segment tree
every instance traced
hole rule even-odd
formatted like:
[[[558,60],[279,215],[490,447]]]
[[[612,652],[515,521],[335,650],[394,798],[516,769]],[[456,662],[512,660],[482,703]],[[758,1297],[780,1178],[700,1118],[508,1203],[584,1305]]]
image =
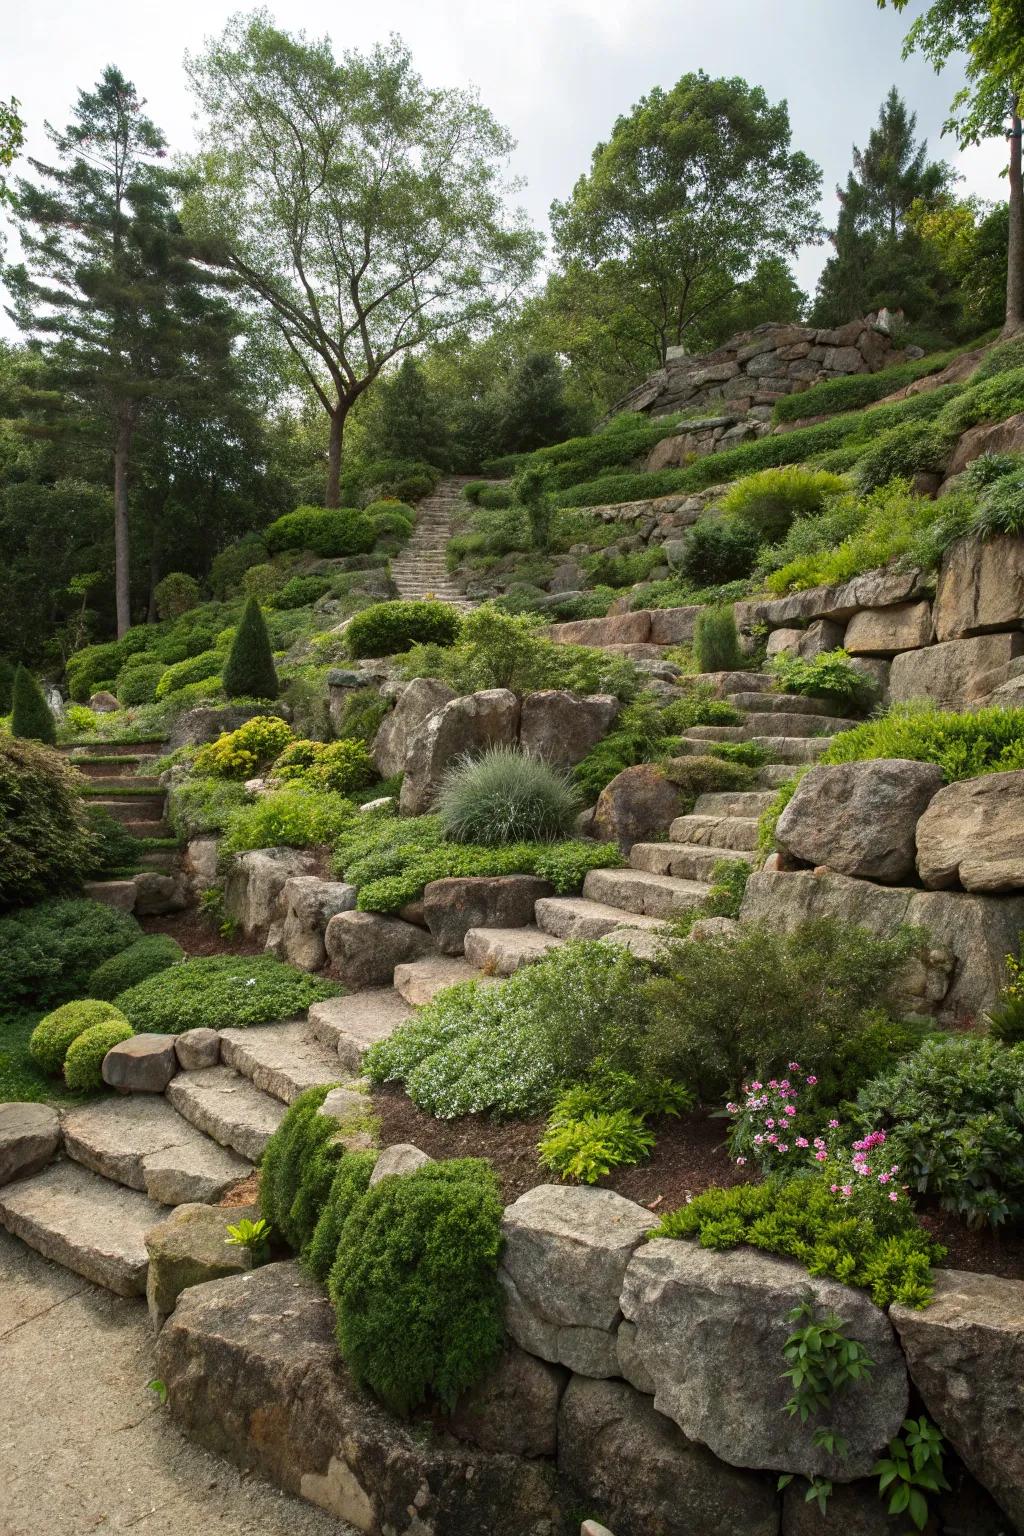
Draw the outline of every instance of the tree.
[[[1003,334],[1009,336],[1024,329],[1024,175],[1022,171],[1022,132],[1021,103],[1024,96],[1024,31],[1019,0],[933,0],[913,23],[904,40],[903,57],[919,49],[939,72],[954,55],[967,54],[967,84],[954,96],[945,129],[955,133],[961,147],[982,142],[984,138],[1004,135],[1008,142],[1009,217],[1008,221],[1006,299]],[[898,11],[904,11],[909,0],[876,0],[883,9],[888,2]]]
[[[907,214],[907,224],[919,241],[925,256],[924,266],[940,275],[949,293],[955,296],[960,330],[966,336],[975,336],[1001,326],[1005,314],[1008,207],[1005,203],[993,206],[973,197],[960,199],[948,194],[929,207],[915,202]]]
[[[14,737],[34,739],[49,745],[56,745],[56,730],[54,718],[44,695],[36,679],[24,666],[19,665],[15,673],[12,691],[11,733]]]
[[[251,596],[247,601],[237,628],[223,672],[223,685],[228,698],[241,698],[276,699],[280,690],[265,620],[258,602]]]
[[[575,426],[574,414],[565,396],[563,369],[554,353],[535,350],[528,353],[511,373],[500,399],[498,428],[503,452],[525,452],[561,441],[572,435]]]
[[[0,655],[0,715],[5,715],[9,713],[12,707],[13,697],[13,685],[15,674],[15,668],[6,656]]]
[[[336,62],[329,42],[285,34],[259,12],[230,22],[222,39],[185,64],[208,119],[200,161],[203,183],[185,207],[188,222],[265,307],[327,415],[330,429],[325,503],[338,506],[344,427],[350,409],[394,358],[462,330],[472,335],[493,319],[529,278],[539,254],[538,239],[519,216],[506,217],[499,168],[513,146],[509,136],[471,93],[427,88],[414,70],[409,52],[396,37],[366,56],[348,51]]]
[[[826,263],[818,287],[813,319],[821,325],[838,325],[883,306],[901,308],[914,318],[930,305],[927,282],[922,283],[920,240],[906,222],[912,205],[933,206],[953,179],[946,163],[927,161],[927,141],[915,141],[916,118],[893,86],[881,106],[877,124],[871,130],[865,150],[853,146],[853,165],[844,188],[836,188],[840,206],[836,228],[830,235],[836,254]]]
[[[421,364],[407,351],[399,368],[379,382],[375,396],[370,399],[372,415],[367,425],[368,446],[373,458],[423,461],[445,469],[450,465],[449,430],[437,393],[433,390]]]
[[[24,123],[20,115],[18,99],[12,96],[7,102],[0,101],[0,204],[9,200],[10,196],[4,172],[9,170],[24,142]],[[3,249],[2,238],[0,238],[0,255]]]
[[[816,212],[821,172],[804,154],[790,151],[790,125],[786,103],[769,104],[764,92],[740,79],[712,79],[700,72],[684,76],[670,91],[655,89],[614,125],[610,139],[594,148],[590,173],[579,179],[568,202],[552,204],[551,215],[556,247],[564,267],[589,268],[611,279],[642,327],[655,366],[664,360],[668,346],[684,344],[766,257],[789,255],[821,233]]]
[[[40,182],[18,181],[15,210],[27,262],[4,273],[16,303],[10,312],[20,327],[40,343],[50,369],[46,385],[25,403],[29,415],[44,420],[38,431],[75,436],[102,431],[113,457],[115,595],[118,635],[131,624],[129,490],[135,434],[152,401],[206,397],[216,389],[218,367],[229,357],[237,322],[228,305],[208,292],[213,279],[184,240],[172,205],[181,180],[160,164],[166,154],[163,136],[143,110],[145,104],[119,70],[110,65],[93,92],[80,92],[71,123],[63,133],[46,128],[58,154],[55,165],[29,160]]]

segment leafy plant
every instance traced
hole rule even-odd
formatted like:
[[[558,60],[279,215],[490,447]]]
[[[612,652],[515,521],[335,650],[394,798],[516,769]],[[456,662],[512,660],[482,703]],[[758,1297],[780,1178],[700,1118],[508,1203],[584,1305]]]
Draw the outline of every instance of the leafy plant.
[[[345,642],[348,653],[352,658],[386,656],[406,652],[415,644],[454,645],[461,627],[458,611],[450,605],[439,601],[390,601],[371,605],[355,615],[345,630]]]
[[[1008,978],[988,1016],[990,1034],[1004,1044],[1016,1044],[1024,1042],[1024,952],[1019,960],[1008,955],[1005,960]]]
[[[223,832],[229,824],[233,813],[248,802],[242,783],[219,777],[192,777],[172,785],[168,795],[168,818],[175,836],[183,842],[204,834]]]
[[[617,1167],[634,1164],[648,1157],[656,1139],[641,1117],[627,1110],[590,1111],[576,1118],[566,1119],[560,1116],[556,1107],[538,1149],[541,1163],[566,1179],[585,1184],[593,1184]]]
[[[927,1494],[950,1490],[944,1475],[943,1436],[923,1415],[918,1420],[908,1419],[903,1422],[903,1433],[889,1442],[889,1455],[880,1459],[872,1470],[879,1478],[879,1496],[884,1499],[888,1494],[888,1512],[892,1515],[907,1514],[920,1532],[927,1526],[929,1513]]]
[[[0,737],[0,909],[32,901],[81,884],[94,860],[96,843],[72,772],[60,757],[36,742]]]
[[[242,1248],[250,1253],[254,1264],[259,1264],[265,1261],[268,1255],[272,1228],[265,1218],[261,1217],[255,1221],[249,1218],[242,1218],[238,1223],[227,1226],[226,1245]]]
[[[199,586],[194,578],[182,572],[171,572],[159,581],[153,591],[153,598],[159,618],[163,620],[175,619],[198,605],[201,595]]]
[[[437,813],[446,836],[458,842],[490,846],[521,842],[553,842],[571,832],[579,801],[567,775],[540,758],[511,747],[493,746],[477,757],[464,757],[447,769],[437,796]]]
[[[138,939],[117,954],[102,962],[92,972],[88,985],[89,996],[109,1000],[139,982],[184,960],[184,952],[176,941],[168,934],[150,934]]]
[[[128,708],[142,704],[152,703],[156,699],[158,686],[166,669],[162,662],[154,660],[122,671],[117,680],[116,691],[118,701],[122,708]]]
[[[744,667],[744,659],[740,649],[738,633],[732,608],[727,606],[708,608],[700,613],[696,622],[694,638],[694,654],[699,671],[706,673],[736,670]]]
[[[826,699],[849,710],[863,712],[874,702],[877,691],[872,680],[852,666],[845,650],[840,648],[820,654],[811,661],[797,656],[779,655],[773,659],[772,668],[780,692]]]
[[[276,699],[279,693],[279,685],[265,621],[259,604],[254,597],[248,597],[224,666],[222,676],[224,691],[229,699],[247,698]]]
[[[98,1091],[103,1087],[102,1066],[105,1056],[112,1047],[131,1037],[134,1032],[127,1020],[122,1017],[105,1019],[90,1026],[76,1036],[67,1049],[63,1067],[65,1083],[71,1091],[80,1093]]]
[[[38,903],[0,918],[0,1009],[32,1008],[45,1010],[70,997],[85,995],[90,977],[99,964],[136,941],[142,933],[133,917],[89,899],[57,899]]]
[[[165,698],[190,684],[216,679],[219,685],[221,671],[224,665],[224,654],[215,650],[209,650],[161,669],[161,675],[155,691],[155,699]],[[135,674],[131,672],[130,677],[134,678]]]
[[[810,1418],[829,1414],[834,1400],[855,1385],[868,1380],[875,1363],[861,1342],[845,1336],[841,1320],[833,1312],[819,1320],[812,1300],[805,1299],[789,1312],[788,1321],[795,1327],[782,1348],[788,1369],[782,1375],[792,1383],[793,1393],[784,1410],[806,1425]],[[830,1421],[814,1428],[813,1445],[842,1460],[848,1453],[848,1443]],[[789,1479],[780,1479],[780,1488]]]
[[[813,516],[822,510],[828,497],[846,491],[846,481],[826,471],[792,465],[762,470],[738,481],[726,494],[721,503],[722,512],[753,528],[762,542],[774,542],[785,534],[794,518]]]
[[[312,1003],[337,995],[342,989],[335,984],[313,977],[267,955],[244,957],[219,955],[191,959],[151,976],[118,995],[115,1003],[138,1031],[176,1034],[195,1027],[242,1027],[291,1017],[304,1012]]]
[[[958,715],[925,704],[891,706],[887,713],[833,738],[820,761],[827,764],[878,758],[902,758],[938,763],[949,782],[992,772],[1014,771],[1024,767],[1024,708],[1006,709],[992,707]]]
[[[699,519],[686,534],[678,564],[679,575],[697,589],[748,577],[754,568],[762,537],[755,525],[736,518],[706,516]]]
[[[251,778],[258,769],[267,767],[293,739],[293,732],[283,720],[275,716],[261,715],[250,719],[234,731],[222,733],[215,741],[200,748],[192,762],[195,775],[239,779]]]
[[[352,508],[327,509],[310,506],[302,506],[271,523],[262,536],[270,553],[294,550],[309,550],[322,557],[329,558],[367,553],[372,547],[375,538],[373,523],[364,513]]]

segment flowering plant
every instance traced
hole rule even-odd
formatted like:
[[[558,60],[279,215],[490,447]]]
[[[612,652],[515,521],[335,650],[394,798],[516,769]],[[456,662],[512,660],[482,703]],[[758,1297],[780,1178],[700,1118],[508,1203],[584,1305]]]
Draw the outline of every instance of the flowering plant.
[[[766,1173],[804,1160],[802,1153],[809,1152],[813,1160],[824,1161],[828,1154],[825,1140],[820,1136],[812,1140],[805,1132],[807,1115],[801,1116],[799,1098],[803,1089],[813,1089],[818,1080],[814,1073],[805,1073],[799,1062],[789,1062],[789,1076],[764,1083],[756,1079],[743,1084],[743,1103],[726,1103],[726,1113],[732,1118],[728,1133],[729,1150],[740,1167],[752,1160]],[[838,1121],[829,1121],[831,1129],[838,1126]]]

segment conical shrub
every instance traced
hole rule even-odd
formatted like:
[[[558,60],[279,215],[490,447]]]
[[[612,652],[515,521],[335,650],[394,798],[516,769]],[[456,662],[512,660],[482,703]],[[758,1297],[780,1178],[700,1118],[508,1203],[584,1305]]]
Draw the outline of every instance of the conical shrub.
[[[56,727],[53,715],[37,681],[27,669],[19,665],[15,673],[12,691],[12,712],[11,725],[12,735],[19,738],[34,739],[49,745],[56,745]]]
[[[6,657],[0,656],[0,716],[10,713],[12,705],[15,668]]]
[[[250,597],[245,606],[223,672],[223,685],[228,698],[241,698],[276,699],[280,691],[266,625],[259,605],[254,597]]]

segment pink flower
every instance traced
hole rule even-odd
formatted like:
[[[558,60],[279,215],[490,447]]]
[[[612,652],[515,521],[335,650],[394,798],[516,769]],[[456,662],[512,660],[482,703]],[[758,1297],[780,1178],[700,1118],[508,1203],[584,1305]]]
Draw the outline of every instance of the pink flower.
[[[762,1134],[759,1133],[754,1135],[753,1140],[755,1145],[760,1145],[764,1142],[764,1138]]]
[[[892,1202],[897,1202],[899,1197],[897,1191],[889,1191],[889,1200]]]
[[[770,1129],[774,1129],[775,1125],[775,1121],[774,1118],[768,1117],[765,1121],[766,1126]]]
[[[746,1158],[741,1156],[736,1159],[736,1165],[740,1167],[744,1166],[746,1163]]]
[[[815,1137],[813,1145],[814,1144],[815,1148],[821,1149],[824,1148],[826,1144],[823,1138],[819,1137]]]
[[[788,1144],[779,1142],[777,1149],[780,1153],[785,1153],[789,1151]]]
[[[796,1137],[796,1146],[799,1148],[804,1149],[808,1148],[809,1144],[807,1137]]]
[[[844,1185],[842,1188],[842,1194],[847,1198],[852,1197],[853,1190],[851,1185]]]
[[[769,1145],[773,1145],[777,1144],[778,1140],[777,1134],[773,1133],[766,1138],[766,1140]]]
[[[726,1104],[726,1109],[728,1113],[733,1114],[738,1113],[739,1106],[731,1102]]]
[[[828,1123],[830,1129],[834,1129],[838,1128],[840,1123],[837,1119],[830,1119]]]
[[[792,1072],[797,1072],[801,1070],[799,1062],[791,1061],[788,1065],[788,1069]]]
[[[797,1113],[796,1107],[792,1105],[787,1105],[784,1109],[785,1115],[789,1117],[795,1116]]]
[[[805,1078],[808,1085],[812,1086],[816,1084],[818,1080],[815,1075],[809,1075]]]
[[[834,1183],[830,1187],[830,1192],[834,1194],[839,1193],[839,1186]]]
[[[762,1086],[761,1082],[757,1081],[753,1081],[748,1085],[751,1092],[758,1092],[761,1090]]]
[[[827,1152],[823,1150],[819,1150],[815,1152],[815,1159],[819,1161],[819,1162],[827,1160]]]
[[[884,1185],[888,1183],[890,1178],[890,1175],[883,1173],[878,1176],[878,1180],[879,1184]]]
[[[790,1084],[788,1078],[779,1084],[779,1088],[780,1092],[786,1093],[790,1091]]]

